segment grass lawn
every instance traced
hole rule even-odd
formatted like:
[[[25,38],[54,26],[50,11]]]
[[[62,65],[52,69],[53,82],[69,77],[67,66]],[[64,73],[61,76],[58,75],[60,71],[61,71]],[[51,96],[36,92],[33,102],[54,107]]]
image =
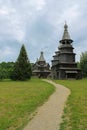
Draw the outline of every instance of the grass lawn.
[[[71,90],[71,94],[68,99],[66,106],[64,110],[63,121],[61,124],[61,126],[60,130],[87,130],[87,79],[84,79],[80,80],[58,80],[54,81],[65,86]]]
[[[31,118],[31,113],[33,113],[36,109],[38,106],[42,105],[55,90],[55,88],[50,84],[40,80],[41,79],[32,79],[29,81],[23,82],[9,81],[11,80],[5,81],[1,81],[0,84],[0,130],[22,130],[23,128],[28,122],[32,117]]]

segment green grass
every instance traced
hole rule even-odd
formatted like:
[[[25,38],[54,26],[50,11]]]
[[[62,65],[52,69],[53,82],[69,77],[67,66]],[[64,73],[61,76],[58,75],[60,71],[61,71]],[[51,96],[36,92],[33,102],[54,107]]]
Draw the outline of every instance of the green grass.
[[[71,90],[71,93],[66,104],[66,106],[64,110],[63,121],[61,124],[61,126],[60,130],[87,130],[87,79],[84,79],[80,80],[58,80],[54,81],[65,86]]]
[[[31,116],[31,115],[36,109],[38,107],[42,105],[54,91],[55,89],[52,85],[40,80],[41,79],[31,79],[30,81],[22,82],[17,82],[8,80],[6,81],[0,82],[0,130],[22,130],[23,128],[34,115]]]

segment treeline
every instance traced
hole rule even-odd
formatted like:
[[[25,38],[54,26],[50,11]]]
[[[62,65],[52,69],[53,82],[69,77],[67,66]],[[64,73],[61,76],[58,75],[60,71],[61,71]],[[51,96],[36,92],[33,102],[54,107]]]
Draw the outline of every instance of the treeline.
[[[9,79],[11,76],[14,66],[15,63],[13,62],[4,62],[0,63],[0,79]]]
[[[11,79],[11,76],[12,78],[14,68],[15,62],[3,62],[1,63],[0,64],[0,80],[5,79]],[[31,64],[31,68],[33,65],[34,64]]]

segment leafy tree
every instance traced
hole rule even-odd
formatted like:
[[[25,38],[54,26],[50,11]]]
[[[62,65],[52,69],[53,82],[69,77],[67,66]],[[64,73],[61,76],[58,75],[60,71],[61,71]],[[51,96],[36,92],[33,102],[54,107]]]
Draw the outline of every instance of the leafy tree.
[[[77,62],[77,66],[80,70],[80,62]]]
[[[80,60],[80,69],[81,67],[83,77],[87,77],[87,50],[85,53],[84,51],[81,55]]]
[[[11,79],[16,80],[22,80],[20,81],[24,80],[27,80],[31,78],[31,65],[28,59],[27,53],[24,45],[22,45],[20,52],[20,53],[16,62],[14,66],[14,69],[11,76]]]
[[[11,74],[13,70],[14,64],[14,62],[4,62],[0,63],[0,79],[9,79]]]
[[[4,79],[4,76],[3,71],[0,67],[0,80]]]

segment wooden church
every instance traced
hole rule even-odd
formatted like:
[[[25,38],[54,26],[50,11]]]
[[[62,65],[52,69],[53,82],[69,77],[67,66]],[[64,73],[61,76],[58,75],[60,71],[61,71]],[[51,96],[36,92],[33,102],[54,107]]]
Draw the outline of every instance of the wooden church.
[[[40,78],[47,78],[51,71],[50,70],[50,66],[47,62],[46,64],[46,61],[44,57],[43,52],[41,52],[39,59],[38,58],[36,62],[33,66],[33,76],[36,76]]]
[[[60,43],[58,49],[58,51],[56,51],[54,56],[53,57],[51,70],[52,78],[57,79],[80,79],[81,77],[81,70],[77,68],[77,63],[75,61],[75,55],[76,55],[73,51],[74,49],[72,43],[73,41],[70,36],[68,31],[68,27],[66,23],[65,22],[64,28],[64,32],[62,38],[59,42]]]

